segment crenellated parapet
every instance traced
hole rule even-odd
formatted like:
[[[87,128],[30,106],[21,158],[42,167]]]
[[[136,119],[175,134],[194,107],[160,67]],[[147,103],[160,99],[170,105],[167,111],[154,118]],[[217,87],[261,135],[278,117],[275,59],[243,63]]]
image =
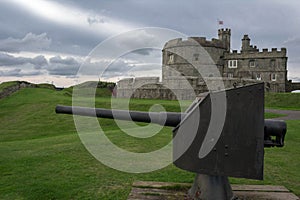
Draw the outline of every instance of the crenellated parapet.
[[[218,35],[223,34],[231,34],[231,29],[227,28],[225,29],[223,28],[218,30]]]
[[[203,47],[213,47],[217,48],[226,49],[226,47],[222,41],[218,39],[213,38],[212,40],[207,40],[206,37],[189,37],[186,39],[179,38],[168,41],[165,45],[163,49],[165,50],[169,48],[179,47],[196,46],[200,45]]]
[[[250,51],[243,51],[239,52],[236,50],[231,51],[233,52],[225,52],[224,54],[224,58],[232,59],[234,58],[238,59],[257,58],[283,58],[287,56],[287,49],[285,48],[278,49],[276,48],[269,49],[265,48],[261,50],[259,50],[255,45],[254,47],[255,51],[251,51],[251,53],[248,52]]]

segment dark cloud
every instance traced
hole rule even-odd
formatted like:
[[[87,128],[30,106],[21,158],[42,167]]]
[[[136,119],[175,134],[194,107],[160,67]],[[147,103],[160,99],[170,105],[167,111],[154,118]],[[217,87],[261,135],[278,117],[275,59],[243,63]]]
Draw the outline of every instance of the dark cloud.
[[[40,69],[48,65],[48,62],[44,56],[40,55],[41,56],[38,56],[32,59],[30,59],[30,63],[34,65],[35,67],[35,69]]]
[[[115,78],[123,76],[131,76],[137,74],[145,76],[159,76],[159,73],[156,72],[161,70],[161,68],[160,63],[155,64],[151,63],[131,63],[130,60],[126,60],[126,58],[121,58],[110,64],[105,62],[101,62],[93,63],[91,66],[91,63],[88,64],[90,68],[87,70],[83,70],[83,68],[80,70],[83,72],[82,74],[90,75],[95,74],[93,75],[98,75],[105,78],[110,78],[114,77]],[[84,64],[83,67],[85,66]]]
[[[0,40],[0,51],[9,52],[32,51],[38,51],[48,49],[51,43],[51,39],[48,38],[46,33],[43,33],[39,35],[34,34],[30,32],[24,38],[20,39],[12,38],[10,37],[6,39]]]
[[[0,68],[0,77],[11,76],[19,77],[30,76],[35,76],[42,75],[43,73],[39,71],[28,71],[17,68],[16,69],[6,70],[1,70]]]
[[[128,63],[128,61],[124,59],[117,59],[117,60],[111,63],[111,61],[109,60],[99,60],[95,62],[94,62],[90,60],[86,60],[81,66],[78,72],[78,75],[89,75],[103,77],[107,78],[112,77],[117,77],[125,74],[133,68],[135,66],[132,64]]]
[[[49,59],[49,60],[51,64],[56,64],[71,65],[79,65],[78,60],[77,62],[74,58],[70,57],[64,58],[64,59],[59,56],[56,56]]]
[[[154,50],[149,48],[143,48],[145,49],[140,49],[132,51],[131,53],[134,53],[140,55],[150,55],[150,53]]]
[[[0,64],[1,76],[20,76],[39,75],[46,71],[51,75],[72,76],[76,74],[79,68],[80,63],[76,59],[72,57],[61,58],[60,56],[53,57],[49,59],[49,63],[44,56],[40,55],[33,58],[17,57],[10,55],[6,53],[0,53]],[[16,68],[14,69],[6,69],[8,68]]]
[[[20,57],[15,57],[11,55],[5,53],[1,53],[0,51],[0,66],[12,66],[21,65],[29,62],[28,61],[26,58]]]
[[[80,63],[73,58],[72,57],[62,58],[60,56],[56,56],[49,59],[49,65],[46,69],[49,73],[51,75],[71,76],[72,76],[76,75],[79,69]]]
[[[48,63],[44,56],[41,55],[33,58],[17,57],[10,55],[9,54],[0,52],[0,66],[5,66],[3,67],[12,66],[18,66],[27,64],[31,64],[33,65],[35,69],[39,69],[47,65]]]
[[[71,66],[65,65],[52,65],[48,67],[47,70],[50,75],[68,76],[74,76],[76,75],[78,71],[78,67]]]

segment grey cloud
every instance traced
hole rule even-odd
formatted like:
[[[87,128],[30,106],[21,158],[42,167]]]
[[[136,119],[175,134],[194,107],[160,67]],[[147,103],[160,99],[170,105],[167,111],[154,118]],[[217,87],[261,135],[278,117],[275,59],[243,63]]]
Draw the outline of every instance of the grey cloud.
[[[47,68],[47,72],[48,71],[50,75],[54,75],[67,76],[75,76],[77,74],[78,68],[78,67],[71,66],[65,65],[61,65],[57,64],[59,65],[52,65]]]
[[[48,62],[44,56],[40,55],[41,56],[38,56],[32,59],[30,59],[30,63],[34,65],[35,67],[35,69],[41,69],[43,67],[48,65]]]
[[[48,64],[47,61],[44,56],[41,55],[33,58],[17,57],[5,53],[1,53],[0,51],[0,66],[17,66],[21,65],[30,64],[34,65],[34,68],[39,69]]]
[[[0,51],[0,66],[12,66],[21,65],[29,62],[28,61],[26,58],[20,57],[15,57],[5,53],[1,53]]]
[[[68,76],[72,76],[76,75],[79,69],[79,67],[80,63],[73,58],[72,57],[68,57],[64,59],[59,56],[57,56],[49,59],[49,65],[46,69],[49,73],[51,75],[57,75]]]
[[[68,57],[64,59],[59,56],[55,56],[55,57],[50,58],[49,61],[52,64],[56,64],[71,65],[79,65],[79,64],[74,58],[70,57]]]
[[[51,39],[48,38],[46,33],[43,33],[39,35],[34,34],[30,32],[24,38],[20,39],[12,38],[10,37],[6,39],[0,40],[0,51],[11,52],[30,51],[36,51],[41,50],[48,49],[51,43]]]
[[[127,73],[133,66],[133,65],[128,63],[126,60],[122,59],[119,59],[114,62],[110,64],[110,62],[109,60],[105,60],[94,62],[90,62],[92,61],[88,60],[84,63],[82,65],[79,72],[80,75],[94,75],[104,77],[114,77],[123,75]]]
[[[87,19],[87,23],[88,21],[89,25],[92,25],[96,23],[105,23],[105,22],[104,18],[100,18],[95,16],[91,17],[88,17]]]
[[[18,69],[6,70],[0,70],[0,77],[3,76],[14,76],[18,77],[31,76],[35,76],[40,75],[43,73],[39,71],[34,70],[36,71],[30,71],[24,70],[17,68]]]
[[[140,55],[150,55],[153,50],[154,49],[147,48],[143,48],[145,49],[140,49],[132,51],[132,53],[134,53]]]
[[[40,75],[42,70],[47,70],[50,75],[54,75],[71,76],[76,74],[79,68],[79,62],[72,57],[62,58],[59,56],[53,57],[49,59],[49,63],[43,55],[37,56],[33,58],[17,57],[4,53],[0,53],[0,66],[5,67],[14,68],[16,69],[5,70],[1,70],[1,76],[13,76],[13,75],[17,76]]]
[[[0,70],[0,76],[18,76],[21,71],[21,69],[14,69],[10,70]]]
[[[160,64],[142,63],[129,63],[122,59],[119,59],[119,60],[113,63],[107,67],[102,74],[103,77],[108,78],[122,76],[130,76],[134,74],[141,74],[145,76],[150,76],[148,75],[154,76],[158,76],[160,75],[156,72],[161,70],[161,66]]]
[[[41,55],[33,58],[15,57],[4,53],[0,53],[0,66],[14,68],[16,69],[5,70],[1,70],[1,76],[21,76],[36,75],[40,75],[44,69],[50,73],[48,74],[53,75],[72,76],[76,74],[79,68],[79,63],[73,57],[68,57],[64,59],[59,56],[50,58],[48,63],[46,58]]]

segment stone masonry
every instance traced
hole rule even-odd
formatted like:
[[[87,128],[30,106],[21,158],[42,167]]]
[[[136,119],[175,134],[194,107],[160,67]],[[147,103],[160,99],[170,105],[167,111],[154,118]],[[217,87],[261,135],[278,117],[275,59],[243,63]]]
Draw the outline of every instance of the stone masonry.
[[[244,35],[240,52],[230,49],[231,43],[231,29],[218,29],[218,39],[207,40],[205,37],[191,37],[185,40],[180,38],[171,40],[166,43],[162,51],[162,81],[157,77],[149,77],[131,78],[120,80],[117,84],[117,97],[124,98],[131,98],[178,99],[194,99],[196,95],[211,90],[217,90],[251,83],[264,82],[266,91],[275,92],[286,92],[291,88],[291,84],[287,79],[287,52],[286,48],[277,49],[277,48],[259,50],[257,47],[250,44],[250,39],[248,35]]]

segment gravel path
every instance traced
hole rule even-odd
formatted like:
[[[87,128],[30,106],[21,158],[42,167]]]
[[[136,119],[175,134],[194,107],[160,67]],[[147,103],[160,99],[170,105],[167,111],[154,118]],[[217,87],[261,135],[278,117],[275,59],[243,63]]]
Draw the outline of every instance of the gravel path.
[[[287,110],[283,110],[269,109],[265,109],[265,112],[268,112],[278,114],[282,114],[287,116],[285,116],[276,118],[274,119],[285,120],[300,120],[300,111]]]

